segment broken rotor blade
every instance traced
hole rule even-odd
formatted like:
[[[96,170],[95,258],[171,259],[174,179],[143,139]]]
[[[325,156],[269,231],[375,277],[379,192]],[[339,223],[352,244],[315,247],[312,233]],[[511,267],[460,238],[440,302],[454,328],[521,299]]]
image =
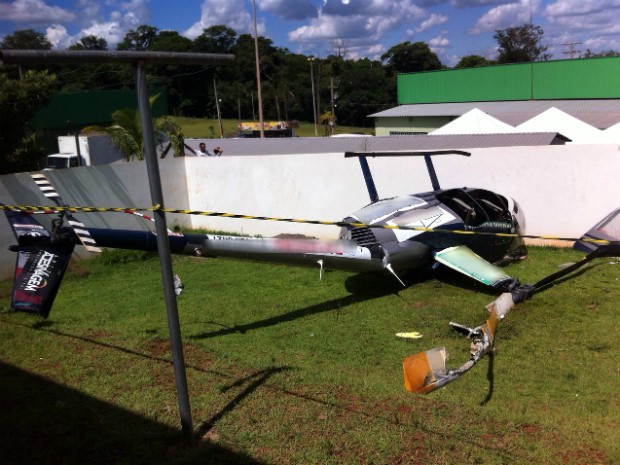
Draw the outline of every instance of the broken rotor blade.
[[[498,321],[502,319],[514,305],[511,293],[503,293],[493,302],[486,306],[490,313],[486,322],[480,327],[463,331],[465,327],[451,323],[462,333],[467,333],[471,341],[471,357],[460,368],[449,370],[446,367],[447,354],[445,348],[435,348],[406,357],[403,361],[404,382],[406,391],[427,394],[453,381],[468,371],[474,366],[486,355],[494,350],[495,333]]]

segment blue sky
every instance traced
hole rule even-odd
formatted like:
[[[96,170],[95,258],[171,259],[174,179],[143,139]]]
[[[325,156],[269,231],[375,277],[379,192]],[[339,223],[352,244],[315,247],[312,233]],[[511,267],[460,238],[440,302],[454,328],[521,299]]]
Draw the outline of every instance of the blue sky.
[[[346,51],[346,57],[354,59],[365,57],[376,59],[392,46],[405,41],[428,43],[445,65],[452,66],[463,56],[473,54],[482,55],[492,59],[496,57],[494,30],[528,23],[531,15],[534,24],[542,26],[545,32],[543,43],[548,46],[553,59],[567,58],[569,49],[584,52],[589,49],[595,52],[620,49],[620,0],[322,0],[256,0],[259,34],[273,40],[274,44],[305,55],[325,56],[334,52],[336,43]],[[225,24],[240,33],[253,32],[252,0],[0,0],[0,37],[20,29],[32,28],[44,33],[57,49],[62,49],[76,42],[84,35],[92,34],[106,39],[112,49],[130,29],[147,23],[161,30],[172,29],[192,39],[206,27],[216,24]]]

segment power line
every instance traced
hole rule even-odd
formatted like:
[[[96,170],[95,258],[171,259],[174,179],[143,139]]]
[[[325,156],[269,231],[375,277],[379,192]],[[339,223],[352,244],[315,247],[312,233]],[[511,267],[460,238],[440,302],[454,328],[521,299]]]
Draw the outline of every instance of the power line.
[[[570,59],[573,59],[577,54],[579,59],[580,57],[581,59],[581,50],[577,49],[575,49],[575,46],[580,45],[583,43],[581,42],[570,42],[561,44],[569,48],[568,49],[568,50],[562,52],[563,54],[568,55]]]

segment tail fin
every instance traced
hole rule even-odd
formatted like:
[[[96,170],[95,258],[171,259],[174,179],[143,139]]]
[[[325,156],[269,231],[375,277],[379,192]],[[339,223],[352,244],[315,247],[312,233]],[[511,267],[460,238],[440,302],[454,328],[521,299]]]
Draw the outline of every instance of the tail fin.
[[[599,240],[606,242],[606,241],[615,242],[620,241],[620,207],[609,214],[594,226],[585,234],[581,238],[581,240],[575,243],[573,247],[577,250],[589,253],[599,248],[602,244],[595,243]]]
[[[14,310],[36,313],[47,319],[70,259],[74,246],[73,244],[61,244],[57,245],[43,245],[22,246],[18,247],[11,305]]]
[[[15,310],[36,313],[46,318],[49,314],[52,304],[57,293],[75,245],[71,241],[52,242],[49,232],[31,215],[16,211],[5,210],[6,216],[17,239],[18,245],[11,246],[11,250],[17,252],[11,307]]]

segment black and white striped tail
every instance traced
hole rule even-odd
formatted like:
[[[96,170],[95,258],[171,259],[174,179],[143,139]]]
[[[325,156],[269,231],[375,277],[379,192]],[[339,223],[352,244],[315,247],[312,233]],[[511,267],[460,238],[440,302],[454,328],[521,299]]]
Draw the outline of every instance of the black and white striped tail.
[[[66,216],[68,222],[81,242],[88,251],[93,252],[101,252],[101,249],[99,248],[87,229],[84,224],[77,220],[67,211]],[[46,197],[51,199],[59,206],[65,206],[60,196],[44,174],[36,173],[38,174],[32,174],[31,177]]]
[[[61,199],[59,195],[44,174],[31,174],[32,178],[36,184],[47,198],[53,199],[56,204],[60,206],[64,206]]]

